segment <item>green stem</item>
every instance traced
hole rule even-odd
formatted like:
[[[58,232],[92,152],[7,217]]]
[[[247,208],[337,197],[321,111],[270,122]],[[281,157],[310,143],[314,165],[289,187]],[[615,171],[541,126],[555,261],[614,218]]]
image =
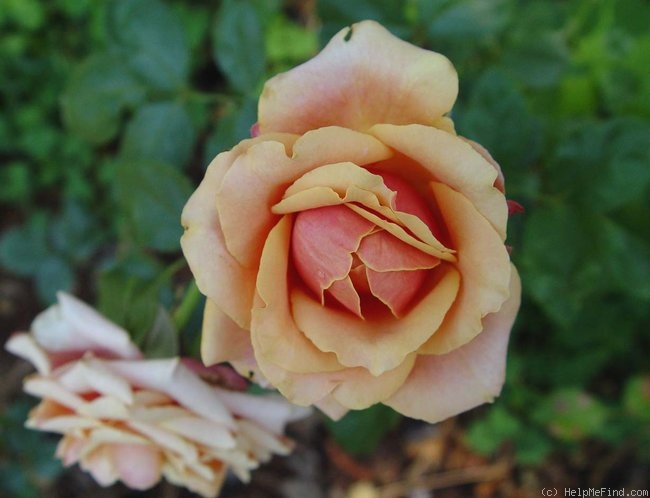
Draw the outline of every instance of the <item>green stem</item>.
[[[194,311],[200,301],[202,296],[194,280],[192,280],[188,285],[182,300],[178,306],[173,312],[172,317],[178,331],[180,331],[186,326]]]

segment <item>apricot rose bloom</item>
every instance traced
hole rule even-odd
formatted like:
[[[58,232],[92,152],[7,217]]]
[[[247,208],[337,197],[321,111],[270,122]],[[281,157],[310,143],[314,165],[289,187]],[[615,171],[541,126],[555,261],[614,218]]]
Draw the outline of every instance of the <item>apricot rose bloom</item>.
[[[208,384],[195,373],[196,367],[189,368],[179,359],[145,360],[126,332],[71,296],[59,293],[59,303],[39,315],[33,322],[30,333],[15,333],[6,344],[6,349],[32,363],[38,372],[24,379],[25,392],[43,399],[29,414],[27,426],[34,429],[63,434],[56,453],[66,466],[78,463],[102,485],[109,485],[119,480],[131,488],[146,489],[156,484],[163,476],[172,483],[186,487],[205,497],[217,496],[228,470],[232,470],[240,479],[247,481],[252,470],[275,454],[287,454],[293,446],[282,434],[286,422],[303,415],[279,396],[263,397],[228,391]]]
[[[503,382],[508,337],[519,305],[520,283],[505,245],[508,211],[500,168],[482,147],[457,135],[448,114],[457,96],[458,80],[452,64],[444,56],[400,41],[375,22],[366,21],[340,31],[319,55],[302,65],[267,82],[260,98],[255,136],[216,156],[184,210],[182,248],[202,292],[207,296],[201,352],[206,364],[229,361],[242,373],[275,387],[296,405],[316,405],[336,419],[350,409],[362,409],[381,402],[410,417],[435,422],[491,400],[499,393]]]

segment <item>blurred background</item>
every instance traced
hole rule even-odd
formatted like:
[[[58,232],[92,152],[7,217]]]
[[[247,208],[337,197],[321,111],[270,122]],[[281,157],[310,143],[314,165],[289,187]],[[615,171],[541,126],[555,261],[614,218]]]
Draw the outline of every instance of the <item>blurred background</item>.
[[[150,335],[155,318],[177,308],[191,277],[179,253],[180,210],[213,156],[247,136],[256,118],[256,101],[264,80],[313,56],[336,31],[357,20],[376,19],[405,40],[447,55],[458,69],[462,88],[453,115],[458,132],[483,144],[504,168],[508,197],[521,203],[527,212],[512,217],[507,240],[524,282],[524,301],[511,341],[507,380],[502,396],[494,403],[435,426],[404,419],[382,406],[355,413],[334,424],[316,416],[291,429],[298,446],[293,458],[274,461],[257,472],[249,488],[229,481],[222,497],[537,497],[544,486],[648,490],[650,466],[650,2],[643,0],[285,0],[0,0],[0,338],[22,329],[64,289],[88,301],[129,330],[150,355],[197,354],[200,311],[185,310],[184,328]],[[64,470],[53,457],[57,438],[21,428],[33,400],[19,392],[30,366],[2,352],[0,395],[0,496],[26,498],[159,496],[184,498],[194,495],[163,483],[148,493],[135,493],[119,485],[102,490],[76,468]]]

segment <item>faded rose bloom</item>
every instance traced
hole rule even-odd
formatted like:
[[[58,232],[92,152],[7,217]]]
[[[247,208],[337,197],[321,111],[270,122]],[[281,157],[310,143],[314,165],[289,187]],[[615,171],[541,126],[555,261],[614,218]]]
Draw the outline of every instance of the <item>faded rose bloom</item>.
[[[457,135],[448,115],[457,96],[457,73],[445,57],[398,40],[377,23],[366,21],[340,31],[320,54],[303,65],[267,81],[259,101],[259,121],[253,128],[253,136],[215,158],[183,212],[183,250],[202,292],[207,296],[201,353],[206,364],[230,361],[241,373],[273,386],[297,405],[315,404],[336,419],[348,410],[383,403],[408,416],[435,422],[493,399],[502,388],[508,337],[519,306],[520,282],[505,245],[508,209],[500,167],[482,147]]]
[[[147,489],[156,484],[162,476],[171,482],[188,488],[206,497],[217,496],[228,469],[247,482],[252,470],[275,454],[287,454],[293,446],[282,434],[285,423],[306,414],[278,396],[263,397],[228,391],[209,384],[200,378],[201,368],[190,361],[189,369],[181,359],[145,360],[126,332],[71,296],[59,293],[59,303],[45,311],[34,320],[31,332],[14,334],[6,344],[7,350],[30,361],[39,372],[24,379],[25,392],[43,399],[29,415],[27,426],[34,429],[63,434],[56,453],[66,466],[78,463],[104,487],[120,480],[132,489]]]

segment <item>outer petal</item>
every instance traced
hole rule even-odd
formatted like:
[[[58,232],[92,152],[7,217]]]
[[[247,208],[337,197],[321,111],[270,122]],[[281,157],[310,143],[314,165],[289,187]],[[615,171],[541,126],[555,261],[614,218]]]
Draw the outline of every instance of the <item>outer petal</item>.
[[[161,451],[149,445],[129,444],[115,444],[108,447],[113,460],[113,464],[116,468],[121,480],[129,487],[134,489],[143,490],[150,488],[160,480],[162,464],[162,456]]]
[[[396,368],[375,377],[363,368],[348,368],[333,372],[309,373],[294,373],[286,371],[282,367],[268,362],[264,358],[260,359],[259,364],[264,374],[279,391],[290,401],[299,405],[308,405],[324,403],[325,408],[333,410],[334,414],[342,416],[343,411],[340,407],[351,409],[363,409],[389,398],[404,382],[413,367],[415,355],[410,355]]]
[[[438,328],[457,295],[459,282],[459,274],[453,267],[448,266],[443,270],[441,266],[440,279],[430,292],[403,317],[399,319],[389,316],[363,321],[347,312],[322,307],[318,302],[297,288],[291,295],[295,322],[300,329],[322,351],[334,352],[339,362],[347,367],[362,367],[369,370],[372,375],[378,376],[399,366],[409,354],[417,350]]]
[[[507,250],[499,235],[489,223],[479,213],[466,197],[446,185],[435,183],[431,185],[442,215],[456,249],[458,257],[457,267],[461,274],[461,287],[458,297],[441,326],[431,338],[418,352],[426,354],[444,354],[468,342],[482,331],[481,321],[484,316],[498,310],[509,295],[509,284],[511,267]]]
[[[466,196],[481,214],[487,218],[500,235],[505,240],[507,217],[507,210],[502,193],[494,185],[499,173],[490,162],[465,140],[438,129],[419,125],[397,126],[381,124],[374,127],[369,131],[384,143],[416,161],[429,171],[436,181],[447,185]]]
[[[38,344],[30,334],[26,333],[14,333],[5,344],[5,350],[30,362],[36,369],[39,373],[45,375],[50,373],[51,367],[51,363],[46,351]]]
[[[205,305],[201,341],[201,356],[204,363],[210,365],[226,361],[233,361],[242,360],[252,355],[252,346],[249,331],[240,327],[223,312],[212,300],[208,298]]]
[[[241,327],[247,328],[250,322],[250,311],[254,292],[255,270],[242,267],[228,251],[225,244],[216,206],[216,196],[224,174],[241,151],[239,147],[231,151],[220,154],[210,163],[203,180],[184,208],[181,221],[186,230],[181,238],[181,246],[200,290]]]
[[[469,343],[447,354],[438,356],[419,356],[411,373],[404,385],[389,399],[384,403],[405,415],[434,423],[490,401],[499,394],[504,381],[507,346],[510,332],[520,304],[520,281],[514,266],[511,273],[510,297],[498,312],[485,317],[483,321],[484,331]]]
[[[258,297],[252,311],[251,336],[256,358],[260,364],[261,359],[280,365],[293,372],[316,372],[340,370],[341,366],[333,354],[320,351],[301,333],[294,322],[289,304],[288,271],[289,249],[292,225],[290,216],[284,216],[272,230],[266,242],[261,260],[257,284]]]
[[[318,56],[296,68],[273,78],[266,83],[259,104],[259,123],[261,132],[278,131],[301,133],[324,126],[337,125],[363,131],[376,123],[392,123],[396,124],[417,123],[432,125],[450,110],[456,98],[458,89],[457,75],[451,63],[442,55],[413,46],[395,37],[376,22],[365,21],[340,31]]]

